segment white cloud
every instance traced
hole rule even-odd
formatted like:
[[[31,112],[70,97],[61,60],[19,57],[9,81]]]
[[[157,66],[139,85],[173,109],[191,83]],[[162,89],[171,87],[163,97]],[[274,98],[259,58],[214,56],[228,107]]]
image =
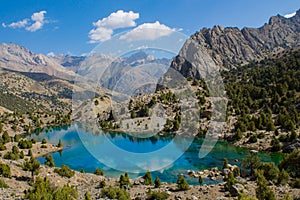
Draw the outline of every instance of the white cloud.
[[[27,31],[34,32],[42,28],[43,26],[46,22],[44,19],[47,12],[45,11],[41,11],[39,12],[33,13],[30,20],[26,18],[22,20],[15,22],[13,22],[9,24],[2,23],[2,27],[7,28],[5,27],[14,28],[25,28]],[[30,21],[32,23],[29,25]]]
[[[33,20],[34,22],[31,26],[27,27],[26,26],[26,30],[31,31],[29,32],[34,32],[42,28],[45,22],[44,19],[44,15],[48,12],[44,11],[39,11],[41,12],[33,13],[31,17],[32,22]]]
[[[286,18],[290,18],[295,16],[296,14],[296,12],[292,12],[294,13],[290,13],[283,16]]]
[[[15,22],[11,22],[13,23],[7,25],[4,23],[2,23],[3,28],[4,27],[17,28],[21,28],[25,27],[28,23],[29,20],[27,19],[23,19],[23,20]]]
[[[134,13],[133,11],[125,12],[123,10],[119,10],[119,11],[111,13],[108,17],[101,19],[96,22],[92,23],[95,28],[90,31],[89,34],[90,40],[91,38],[90,43],[102,42],[110,39],[115,29],[131,27],[137,26],[135,20],[139,18],[139,13]]]
[[[145,23],[139,26],[125,34],[120,37],[120,39],[125,40],[131,41],[146,40],[153,40],[157,39],[161,37],[170,35],[176,29],[171,29],[171,28],[163,24],[160,24],[159,20],[154,23]]]

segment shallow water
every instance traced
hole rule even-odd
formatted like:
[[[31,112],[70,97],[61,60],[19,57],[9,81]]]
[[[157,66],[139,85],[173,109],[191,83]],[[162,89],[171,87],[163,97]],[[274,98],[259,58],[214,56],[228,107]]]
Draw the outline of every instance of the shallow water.
[[[52,153],[53,159],[54,157],[55,166],[59,167],[63,164],[67,165],[73,169],[78,171],[82,169],[86,172],[94,173],[95,168],[102,168],[104,171],[106,176],[113,177],[119,177],[122,172],[109,168],[95,158],[86,148],[80,138],[76,129],[72,127],[60,127],[42,131],[31,136],[41,141],[45,137],[49,143],[57,144],[60,138],[64,145],[64,150],[61,152]],[[247,156],[247,151],[249,150],[235,147],[223,141],[218,141],[210,153],[206,157],[199,159],[198,154],[203,138],[196,138],[185,153],[174,162],[174,163],[163,170],[151,172],[153,177],[158,176],[162,181],[171,182],[176,182],[178,174],[184,173],[185,175],[187,170],[201,170],[214,167],[222,167],[224,157],[228,159],[230,164],[234,164],[239,165],[239,162],[234,162]],[[181,144],[176,144],[176,141],[172,140],[172,136],[162,137],[158,137],[158,136],[145,139],[141,139],[127,136],[128,135],[113,133],[107,133],[103,135],[91,136],[96,145],[93,147],[92,145],[88,148],[97,148],[97,141],[105,148],[105,143],[110,142],[122,149],[132,152],[139,153],[145,153],[157,150],[171,143],[174,147],[174,151]],[[264,161],[272,161],[277,164],[282,160],[282,155],[277,153],[258,153],[259,157]],[[191,184],[198,184],[198,179],[187,177],[188,182]],[[130,177],[133,178],[140,176],[144,174],[129,173]],[[217,183],[209,180],[205,180],[205,184]],[[42,157],[37,159],[42,163],[46,160]],[[110,140],[103,140],[103,136],[109,139]]]

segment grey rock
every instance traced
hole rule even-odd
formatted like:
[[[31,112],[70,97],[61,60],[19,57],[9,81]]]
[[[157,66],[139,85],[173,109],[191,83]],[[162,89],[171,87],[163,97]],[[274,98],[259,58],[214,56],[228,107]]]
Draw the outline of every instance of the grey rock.
[[[238,196],[242,191],[243,190],[245,189],[243,185],[241,184],[235,184],[231,186],[230,189],[230,194],[233,196]]]

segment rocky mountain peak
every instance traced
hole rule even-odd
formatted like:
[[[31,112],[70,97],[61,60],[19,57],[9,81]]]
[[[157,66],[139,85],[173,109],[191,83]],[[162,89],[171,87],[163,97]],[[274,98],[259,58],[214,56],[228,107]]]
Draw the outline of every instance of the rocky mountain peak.
[[[188,69],[192,67],[184,58],[179,58],[183,55],[186,55],[186,51],[189,51],[188,44],[192,42],[206,49],[205,51],[209,54],[217,65],[224,69],[225,68],[237,67],[248,63],[252,61],[264,59],[264,57],[274,53],[274,51],[279,49],[283,50],[294,47],[300,46],[300,10],[298,10],[296,15],[290,18],[286,18],[279,15],[271,17],[268,23],[259,28],[245,28],[241,29],[234,27],[228,27],[214,26],[212,29],[204,28],[190,37],[190,38],[186,43],[177,57],[173,61],[171,67],[181,72],[187,76],[195,76],[195,69]]]

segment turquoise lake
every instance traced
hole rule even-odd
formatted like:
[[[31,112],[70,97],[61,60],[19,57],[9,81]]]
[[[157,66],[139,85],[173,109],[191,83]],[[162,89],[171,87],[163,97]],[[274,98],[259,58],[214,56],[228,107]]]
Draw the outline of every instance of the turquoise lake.
[[[41,141],[45,137],[49,143],[57,144],[60,138],[64,145],[63,151],[52,153],[55,162],[55,166],[59,167],[64,164],[75,170],[79,171],[83,168],[85,172],[93,173],[96,168],[102,168],[108,177],[119,177],[122,172],[106,166],[97,159],[87,150],[80,137],[76,129],[72,126],[68,127],[62,127],[45,130],[32,135],[35,138]],[[171,182],[176,182],[178,174],[184,173],[185,175],[187,170],[202,170],[214,167],[222,167],[224,157],[228,159],[230,164],[240,165],[236,160],[241,161],[241,159],[247,156],[247,151],[249,150],[235,147],[223,141],[218,141],[212,150],[206,157],[199,159],[198,155],[199,149],[203,141],[203,138],[195,138],[189,148],[171,165],[162,170],[150,172],[153,177],[158,176],[162,181]],[[96,142],[98,140],[102,142],[101,146],[105,146],[108,142],[112,143],[120,148],[139,153],[145,153],[157,150],[171,143],[174,143],[171,136],[167,136],[161,137],[155,136],[145,139],[139,139],[122,134],[112,133],[107,133],[104,135],[93,136],[92,140]],[[259,157],[264,161],[271,161],[277,164],[281,161],[283,155],[274,153],[258,153]],[[191,184],[198,184],[198,179],[187,177],[188,182]],[[130,178],[135,178],[144,174],[133,173],[129,173]],[[44,163],[45,159],[41,157],[37,159],[42,163]],[[205,180],[205,184],[216,183],[209,180]],[[103,136],[110,140],[104,140]]]

